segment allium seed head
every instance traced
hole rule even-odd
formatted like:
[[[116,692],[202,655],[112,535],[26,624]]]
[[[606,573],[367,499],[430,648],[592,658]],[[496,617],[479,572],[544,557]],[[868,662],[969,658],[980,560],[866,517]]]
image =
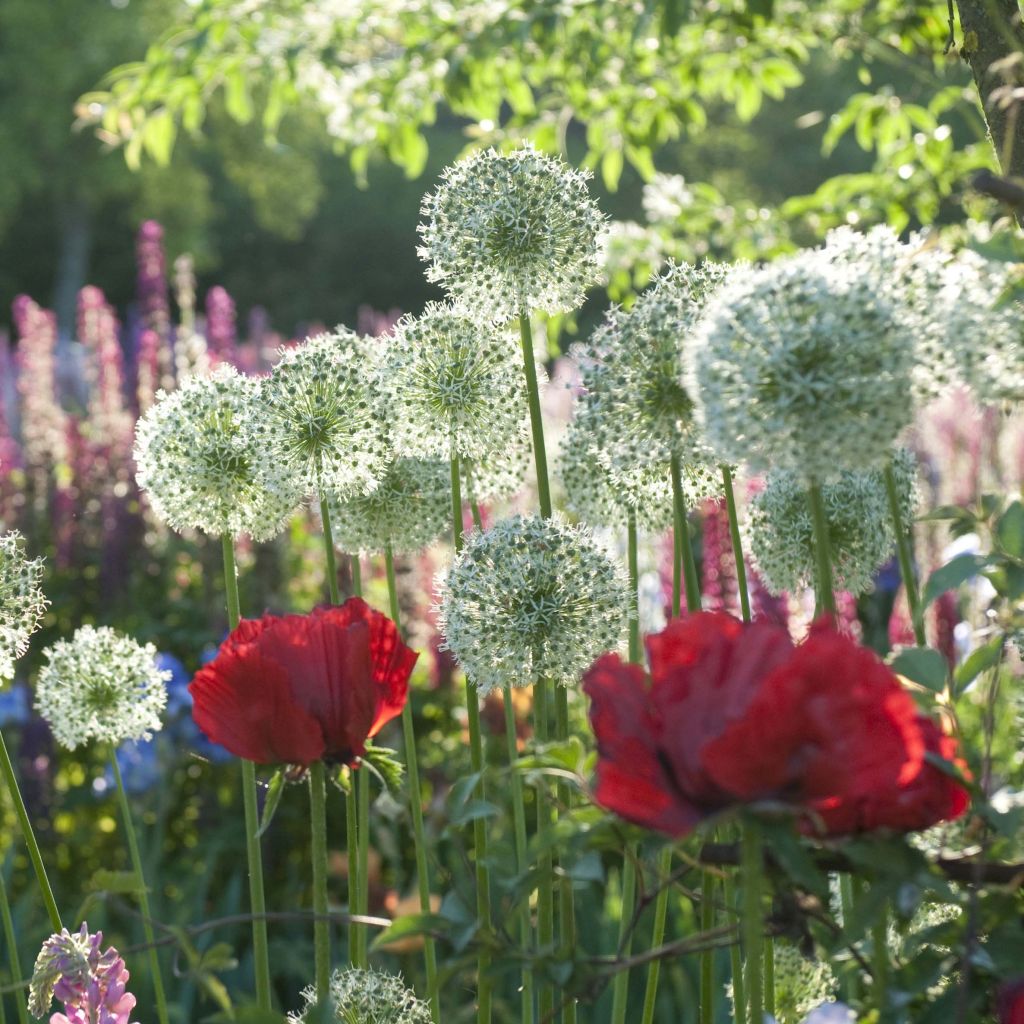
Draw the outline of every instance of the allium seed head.
[[[291,472],[304,492],[318,495],[324,491],[358,494],[371,492],[387,462],[389,453],[374,387],[381,343],[342,328],[311,338],[294,348],[284,349],[270,376],[261,382],[260,400],[263,411],[258,430],[270,453]]]
[[[836,585],[857,595],[870,589],[876,572],[891,556],[896,542],[882,471],[842,472],[837,479],[821,487],[828,525],[831,555]],[[747,520],[748,546],[759,573],[771,593],[794,592],[814,585],[816,563],[813,539],[813,527],[805,483],[793,471],[778,471],[769,475],[765,488],[750,501]],[[910,451],[901,447],[893,453],[893,467],[901,508],[901,521],[907,529],[917,511],[916,460]]]
[[[247,534],[257,541],[269,539],[281,531],[301,503],[303,492],[291,475],[267,450],[257,431],[260,416],[258,383],[237,373],[233,368],[222,365],[208,378],[193,377],[171,393],[160,392],[157,401],[137,423],[134,455],[139,486],[146,491],[155,513],[175,530],[196,529],[214,536]]]
[[[159,669],[156,664],[157,651],[151,643],[141,647],[135,640],[108,627],[82,626],[71,639],[58,641],[44,652],[48,662],[40,671],[36,684],[35,707],[48,722],[57,741],[69,751],[92,739],[116,745],[128,740],[148,739],[161,728],[161,714],[167,702],[166,684],[171,677],[170,671]]]
[[[439,628],[470,681],[484,694],[499,686],[527,686],[543,678],[564,685],[575,684],[597,655],[619,647],[632,606],[624,569],[601,549],[587,528],[567,524],[563,519],[513,516],[467,538],[466,546],[446,573],[438,577]]]
[[[379,385],[383,395],[392,442],[397,453],[414,458],[449,459],[453,453],[462,458],[483,459],[507,447],[511,439],[523,433],[528,413],[521,359],[517,343],[506,330],[465,316],[449,305],[430,303],[419,317],[405,317],[398,323],[380,371]]]
[[[588,173],[571,168],[563,162],[526,147],[505,154],[492,150],[478,152],[446,169],[438,189],[423,198],[420,254],[429,264],[426,277],[443,285],[456,303],[484,319],[507,321],[533,309],[555,315],[581,306],[587,289],[599,280],[598,242],[604,219],[587,190]]]
[[[44,563],[42,559],[28,560],[25,555],[24,540],[18,532],[10,532],[0,536],[0,681],[12,679],[15,673],[15,661],[27,652],[30,638],[37,628],[48,603],[41,589],[41,583]]]
[[[418,998],[412,990],[406,987],[401,977],[374,969],[351,968],[332,972],[330,983],[330,996],[335,1020],[340,1024],[431,1024],[431,1012],[428,1004]],[[300,1012],[288,1014],[288,1024],[303,1024],[314,1019],[312,1013],[317,1001],[316,990],[311,985],[301,993],[306,1004]]]
[[[705,435],[722,462],[748,463],[755,472],[789,468],[804,480],[825,482],[843,471],[877,467],[913,414],[912,381],[916,350],[883,296],[878,295],[870,277],[861,277],[853,267],[828,262],[819,251],[801,253],[731,279],[715,296],[697,333],[692,394],[698,396]]]
[[[446,462],[399,458],[390,463],[375,489],[368,494],[340,498],[328,492],[328,501],[335,544],[344,552],[370,555],[382,553],[388,546],[396,553],[417,551],[431,544],[448,527],[451,515],[450,468]]]

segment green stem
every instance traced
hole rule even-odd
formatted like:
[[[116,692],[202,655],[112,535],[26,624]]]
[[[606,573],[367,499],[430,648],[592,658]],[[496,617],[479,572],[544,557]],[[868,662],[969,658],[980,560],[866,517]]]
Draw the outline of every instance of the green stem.
[[[149,951],[150,968],[158,1018],[161,1024],[168,1024],[169,1017],[153,927],[148,894],[137,837],[129,803],[116,753],[112,750],[110,759],[113,771],[132,866],[136,879],[138,900],[142,916],[143,931]]]
[[[742,949],[739,943],[733,943],[730,947],[730,956],[733,992],[733,1003],[734,1019],[738,1022],[742,1021],[746,1005]],[[726,874],[723,883],[723,898],[726,908],[731,912],[735,912],[737,908],[737,901],[735,883],[732,874]]]
[[[562,872],[559,881],[559,917],[561,933],[560,937],[563,957],[571,958],[575,952],[577,942],[576,929],[573,880],[567,872]],[[568,695],[566,686],[555,686],[555,710],[556,740],[561,743],[567,742],[569,734]],[[571,812],[573,800],[573,787],[568,782],[560,781],[557,786],[557,791],[560,808],[559,813],[567,815]],[[577,1017],[577,1002],[571,998],[564,1002],[563,1017],[564,1024],[575,1024]]]
[[[685,585],[687,612],[699,611],[701,606],[698,574],[687,522],[687,512],[681,479],[681,461],[678,455],[673,455],[671,461],[671,469],[673,496],[674,533],[679,537],[683,576]],[[672,609],[675,615],[679,615],[679,607]]]
[[[540,512],[543,518],[550,518],[552,510],[543,425],[530,318],[528,310],[522,310],[519,319],[522,351],[529,409],[536,471]]]
[[[359,829],[355,770],[349,772],[349,790],[345,795],[346,829],[346,845],[348,876],[348,902],[350,915],[358,915],[360,885],[358,871],[358,862]],[[348,952],[350,961],[356,966],[358,959],[361,926],[354,920],[350,918],[348,930]]]
[[[670,887],[665,881],[671,872],[673,851],[671,846],[665,845],[659,853],[657,863],[657,875],[660,888],[654,905],[654,919],[652,929],[651,949],[655,949],[662,945],[666,929]],[[642,1024],[650,1024],[653,1020],[660,977],[661,960],[652,960],[648,968],[642,1016]],[[702,1008],[706,1001],[703,997],[703,953],[702,956]]]
[[[638,565],[638,539],[635,513],[630,510],[627,521],[627,560],[630,590],[630,599],[631,605],[629,623],[628,655],[630,663],[637,664],[641,663],[641,643],[638,607],[639,574]]]
[[[872,928],[872,1006],[884,1015],[887,1005],[887,992],[889,969],[888,928],[888,906],[886,902],[880,910]]]
[[[43,902],[48,914],[52,930],[60,933],[62,924],[53,893],[48,879],[38,843],[18,784],[14,768],[3,737],[0,732],[0,771],[3,775],[36,876]]]
[[[752,621],[745,564],[742,548],[741,536],[731,470],[728,466],[722,465],[723,486],[731,540],[734,556],[741,615],[744,622]]]
[[[360,558],[358,554],[353,554],[350,559],[352,592],[354,596],[362,598],[363,594],[361,564]]]
[[[550,830],[552,805],[543,777],[538,783],[536,796],[537,808],[537,821],[536,832],[541,848],[538,858],[537,928],[538,944],[543,954],[548,955],[552,952],[554,944],[553,860],[552,851],[546,833]],[[538,743],[545,744],[549,739],[549,682],[545,679],[537,679],[534,684],[534,713],[535,733]],[[553,1020],[555,1000],[554,991],[549,981],[542,977],[538,983],[538,1009],[541,1022]]]
[[[521,875],[527,870],[527,832],[522,782],[521,776],[515,766],[519,754],[515,710],[511,687],[506,687],[503,696],[506,742],[510,768],[510,781],[514,828],[514,837],[517,873]],[[532,927],[529,901],[528,897],[523,903],[520,912],[520,941],[524,958],[522,972],[521,1011],[523,1024],[532,1024],[534,1019],[533,976],[528,957]]]
[[[853,875],[847,873],[841,873],[839,879],[839,885],[842,923],[848,942],[853,943],[852,926],[858,894],[855,890]],[[859,974],[857,971],[847,972],[845,987],[845,992],[848,1001],[854,1001],[859,999],[861,990]]]
[[[808,499],[811,511],[817,574],[817,604],[819,611],[834,617],[836,609],[833,584],[828,523],[820,486],[813,482],[808,489]]]
[[[715,957],[702,955],[700,962],[700,986],[702,997],[700,1008],[700,1024],[714,1024],[715,1014],[714,1000],[710,998],[703,998],[703,994],[711,994],[714,990]],[[701,931],[706,933],[711,931],[715,924],[714,890],[715,876],[706,870],[702,875],[700,921]]]
[[[773,1018],[776,1012],[774,982],[774,972],[775,968],[773,940],[766,935],[763,939],[763,995],[765,1012]]]
[[[317,1000],[323,1005],[329,995],[331,966],[329,906],[327,882],[328,865],[325,776],[323,761],[315,761],[309,768],[311,858],[312,866],[313,906],[316,917],[314,922],[315,984]]]
[[[346,826],[351,837],[348,848],[349,855],[350,887],[349,903],[353,913],[360,916],[367,915],[369,904],[368,851],[369,833],[368,792],[369,779],[367,773],[356,770],[350,774],[351,790],[346,799]],[[355,966],[365,968],[368,964],[368,929],[366,925],[355,922],[350,926],[350,958]],[[363,594],[361,566],[359,555],[354,553],[350,558],[351,576],[353,596],[362,598]],[[336,586],[337,576],[336,571],[334,577]]]
[[[271,989],[262,857],[258,833],[259,823],[255,766],[252,762],[243,759],[241,763],[246,842],[252,924],[254,963],[257,1006],[268,1011],[271,1007]],[[223,535],[222,548],[226,602],[229,628],[233,631],[240,621],[240,605],[233,543],[230,536]]]
[[[909,526],[902,521],[897,485],[891,462],[884,469],[884,478],[891,517],[897,544],[897,551],[901,575],[905,589],[916,642],[918,646],[926,646],[926,640],[924,624],[916,578],[914,571]]]
[[[3,868],[0,866],[0,916],[2,920],[5,941],[8,948],[8,955],[12,982],[18,982],[22,980],[21,968],[18,953],[17,937],[15,931],[5,883],[3,876]],[[30,1024],[25,999],[18,994],[15,998],[20,1024]],[[0,1005],[4,999],[0,994]]]
[[[359,821],[357,850],[359,886],[357,890],[357,914],[365,917],[369,913],[369,872],[368,868],[370,827],[369,800],[370,774],[364,767],[355,773],[354,784],[356,788],[358,821]],[[362,925],[357,932],[358,967],[368,968],[368,951],[369,937],[368,926]]]
[[[763,935],[762,898],[763,854],[760,826],[749,818],[743,826],[741,859],[742,863],[743,901],[742,928],[747,972],[746,983],[749,1011],[749,1024],[763,1024],[764,1006],[762,980],[763,957],[762,946]]]
[[[321,494],[320,505],[324,547],[326,562],[326,572],[331,604],[336,605],[341,604],[338,580],[338,574],[329,504],[325,495]]]

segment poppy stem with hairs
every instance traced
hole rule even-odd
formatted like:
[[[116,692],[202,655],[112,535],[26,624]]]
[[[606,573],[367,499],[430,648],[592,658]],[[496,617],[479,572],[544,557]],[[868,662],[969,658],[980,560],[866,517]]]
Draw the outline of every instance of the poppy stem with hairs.
[[[329,905],[327,886],[328,856],[327,851],[326,801],[325,772],[323,762],[318,760],[310,765],[308,778],[310,797],[310,822],[313,899],[313,905],[316,916],[314,924],[315,976],[316,997],[318,1004],[324,1005],[329,997],[331,967]]]
[[[834,620],[836,608],[834,595],[828,522],[820,485],[813,481],[807,490],[812,522],[816,567],[816,595],[817,613],[826,613]]]
[[[631,951],[632,939],[632,920],[635,908],[636,888],[636,872],[635,865],[638,854],[638,845],[631,842],[624,851],[621,881],[622,889],[617,954],[628,958]],[[631,602],[638,603],[639,574],[638,567],[638,539],[635,513],[630,509],[627,520],[627,563],[630,587]],[[613,984],[612,1024],[624,1024],[626,1017],[629,977],[628,969],[616,973]],[[640,664],[642,660],[640,629],[638,609],[634,608],[629,621],[628,655],[630,663]]]
[[[752,620],[745,564],[742,548],[742,543],[733,483],[732,470],[724,464],[721,468],[728,521],[736,571],[738,594],[742,620],[747,623]]]
[[[2,921],[4,938],[7,946],[9,967],[12,979],[19,979],[23,978],[18,951],[17,938],[14,928],[4,875],[6,865],[0,865],[0,917]],[[17,1007],[19,1024],[29,1024],[26,999],[19,997],[14,1000]],[[0,996],[0,1004],[4,1000]]]
[[[886,466],[883,473],[890,513],[896,540],[898,559],[917,646],[927,646],[923,618],[914,567],[910,538],[910,524],[904,523],[902,518],[897,484],[891,461]]]
[[[490,884],[487,863],[487,834],[486,821],[478,816],[473,823],[475,872],[478,922],[484,938],[479,945],[477,960],[478,985],[477,1014],[478,1024],[490,1024],[492,1013],[492,984],[488,975],[491,959],[487,943],[491,926]],[[472,772],[479,778],[479,793],[481,800],[486,798],[479,704],[479,696],[475,687],[467,676],[465,686]],[[457,557],[463,546],[463,511],[460,462],[458,454],[453,451],[450,461],[453,545]]]
[[[366,917],[369,907],[369,874],[368,870],[369,850],[369,793],[370,777],[368,771],[356,770],[352,777],[352,791],[346,799],[347,805],[351,805],[355,827],[355,853],[354,910],[357,915]],[[354,948],[351,955],[355,966],[365,969],[368,965],[368,927],[364,924],[357,924],[354,933]],[[354,553],[351,558],[353,595],[362,598],[362,581],[359,555]]]
[[[137,887],[137,895],[142,918],[143,933],[148,947],[154,998],[159,1024],[168,1024],[169,1016],[153,926],[148,894],[138,842],[130,806],[116,752],[112,749],[110,758],[129,851],[130,860]]]
[[[675,557],[673,575],[673,618],[680,615],[681,592],[684,588],[687,610],[692,613],[700,610],[700,596],[699,581],[687,520],[687,510],[682,485],[681,458],[673,453],[670,464],[673,500],[673,528]],[[670,886],[662,885],[655,902],[651,948],[657,948],[664,940],[667,918]],[[660,959],[649,964],[641,1024],[652,1024],[654,1016],[661,965]],[[713,986],[705,988],[704,979],[713,975],[714,949],[701,953],[701,1007],[711,1006],[709,1020],[714,1018],[714,1001]],[[665,879],[671,872],[672,846],[666,843],[659,855],[657,865],[659,879]],[[703,884],[709,890],[714,877],[706,871],[703,875]]]
[[[741,878],[743,887],[743,903],[742,926],[743,946],[747,967],[746,985],[749,1010],[748,1024],[763,1024],[764,1006],[762,979],[763,957],[762,943],[763,939],[762,894],[763,866],[763,845],[760,826],[756,821],[749,819],[743,825]]]
[[[255,765],[244,758],[241,763],[247,858],[249,877],[250,903],[253,916],[252,924],[256,999],[259,1008],[269,1010],[271,1006],[271,994],[269,956],[265,915],[266,910],[261,849],[258,833],[259,827]],[[240,606],[233,541],[228,534],[221,537],[226,601],[229,629],[233,632],[240,620]]]
[[[742,1018],[746,1004],[746,992],[744,980],[743,959],[743,952],[740,944],[733,941],[730,945],[730,960],[732,977],[733,997],[733,1003],[736,1019],[742,1023]],[[734,913],[740,913],[742,909],[737,906],[737,895],[734,873],[726,873],[723,880],[723,899],[730,921]]]
[[[427,914],[432,912],[430,897],[430,881],[427,857],[427,843],[424,824],[421,787],[411,700],[407,700],[402,713],[402,723],[414,840],[414,850],[417,874],[418,893],[421,912]],[[440,1024],[440,997],[438,980],[436,944],[433,936],[427,934],[424,939],[424,953],[431,1015],[434,1024]],[[389,543],[384,550],[385,567],[388,590],[390,615],[401,633],[400,614],[392,548]]]

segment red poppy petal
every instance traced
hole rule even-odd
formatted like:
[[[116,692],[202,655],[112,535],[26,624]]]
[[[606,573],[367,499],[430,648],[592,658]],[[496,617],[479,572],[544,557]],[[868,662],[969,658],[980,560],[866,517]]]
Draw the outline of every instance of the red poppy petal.
[[[324,751],[324,737],[319,723],[293,700],[287,674],[273,661],[263,657],[255,645],[235,645],[232,649],[222,652],[198,672],[189,686],[193,699],[193,717],[198,726],[208,738],[238,756],[262,764],[308,764],[319,759]]]

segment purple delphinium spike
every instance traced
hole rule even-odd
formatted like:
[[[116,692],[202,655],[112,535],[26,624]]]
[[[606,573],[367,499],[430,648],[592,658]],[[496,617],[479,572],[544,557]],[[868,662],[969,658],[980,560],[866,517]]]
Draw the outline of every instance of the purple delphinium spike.
[[[215,363],[226,362],[237,365],[236,309],[235,304],[229,293],[223,287],[214,286],[207,292],[205,301],[206,317],[206,338],[209,352]]]
[[[63,1004],[63,1012],[54,1013],[50,1018],[50,1024],[129,1024],[130,1014],[136,1003],[135,997],[126,991],[129,974],[124,961],[112,946],[101,952],[102,933],[89,934],[87,924],[83,923],[79,932],[71,933],[66,929],[52,935],[44,943],[37,958],[31,981],[28,1010],[39,1019],[48,1013],[54,997]]]

